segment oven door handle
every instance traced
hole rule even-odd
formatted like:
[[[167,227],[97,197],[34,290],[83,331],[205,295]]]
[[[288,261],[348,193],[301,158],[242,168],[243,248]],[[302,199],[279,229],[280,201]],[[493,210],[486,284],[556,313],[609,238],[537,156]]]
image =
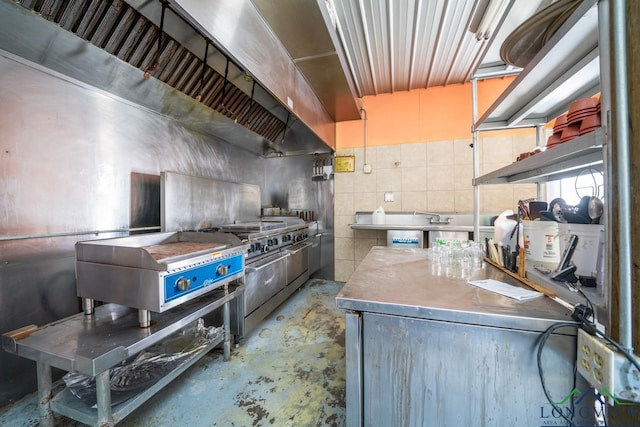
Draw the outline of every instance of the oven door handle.
[[[295,248],[293,249],[286,249],[284,250],[290,254],[290,255],[294,255],[298,253],[298,252],[311,246],[312,246],[312,243],[307,243],[303,245]]]
[[[287,253],[282,256],[272,260],[260,265],[257,267],[249,266],[245,266],[245,271],[249,273],[256,272],[264,268],[284,259],[292,255],[289,253]]]

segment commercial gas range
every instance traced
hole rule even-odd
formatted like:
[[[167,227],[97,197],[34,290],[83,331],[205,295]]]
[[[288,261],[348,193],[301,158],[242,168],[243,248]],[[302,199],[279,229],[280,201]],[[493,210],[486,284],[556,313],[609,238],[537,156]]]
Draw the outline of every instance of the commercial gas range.
[[[309,233],[309,225],[303,220],[296,217],[278,217],[276,218],[264,219],[252,221],[245,221],[222,225],[220,228],[221,231],[234,234],[245,243],[249,245],[247,260],[252,260],[275,252],[282,248],[305,241],[308,237]]]
[[[246,264],[244,304],[244,318],[237,320],[242,324],[238,325],[239,335],[243,335],[253,329],[269,314],[284,301],[303,283],[308,279],[308,252],[309,224],[297,217],[282,216],[227,224],[220,227],[222,231],[236,235],[248,248]]]
[[[169,232],[146,234],[108,239],[76,242],[76,265],[77,295],[82,298],[85,315],[93,312],[94,300],[119,304],[138,309],[140,327],[150,326],[150,311],[160,313],[198,297],[244,276],[245,270],[245,256],[249,247],[236,236],[230,233]]]

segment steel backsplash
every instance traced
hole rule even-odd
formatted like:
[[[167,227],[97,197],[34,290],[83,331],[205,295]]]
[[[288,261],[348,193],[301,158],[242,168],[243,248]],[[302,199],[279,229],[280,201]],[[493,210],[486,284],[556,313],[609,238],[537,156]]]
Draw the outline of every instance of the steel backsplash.
[[[264,191],[280,171],[266,172],[268,165],[279,159],[267,159],[216,138],[187,128],[174,120],[91,87],[62,77],[51,71],[3,52],[0,56],[0,171],[0,334],[30,324],[42,325],[78,312],[80,308],[75,289],[75,241],[128,235],[131,227],[147,227],[159,229],[159,183],[161,171],[169,171],[255,185],[262,189],[262,204],[273,204],[275,200],[288,200],[288,193]],[[0,406],[36,389],[35,366],[29,362],[0,350]],[[296,202],[314,207],[317,199],[310,180],[312,156],[297,156],[282,165],[300,164],[286,173],[287,180],[306,183],[296,195]]]

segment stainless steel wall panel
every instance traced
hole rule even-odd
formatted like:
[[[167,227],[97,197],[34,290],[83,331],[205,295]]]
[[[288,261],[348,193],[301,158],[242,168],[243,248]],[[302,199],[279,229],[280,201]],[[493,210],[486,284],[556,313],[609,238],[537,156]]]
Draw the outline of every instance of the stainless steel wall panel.
[[[78,312],[80,307],[75,294],[74,267],[75,258],[71,252],[63,255],[55,253],[53,255],[44,253],[47,249],[52,250],[60,243],[51,239],[38,239],[24,242],[0,242],[0,332],[4,333],[30,324],[43,325],[55,319],[59,319]],[[31,361],[0,351],[0,405],[36,389],[36,367]]]
[[[310,230],[309,236],[310,234],[309,240],[312,246],[309,248],[308,255],[309,274],[311,277],[320,269],[321,263],[321,236],[317,234],[315,230],[313,231]]]
[[[320,259],[321,263],[320,268],[314,275],[313,277],[329,280],[335,280],[335,259],[334,261],[335,245],[334,231],[332,227],[331,229],[323,230],[321,240],[321,250]]]
[[[134,229],[152,227],[158,227],[160,224],[160,176],[152,174],[145,174],[133,172],[131,174],[130,227]]]
[[[293,157],[271,158],[265,160],[265,174],[266,184],[263,196],[263,199],[271,200],[272,205],[279,207],[286,211],[298,209],[306,209],[317,210],[319,207],[317,201],[312,199],[312,190],[314,182],[311,181],[312,165],[312,158],[306,157]]]
[[[179,231],[204,229],[231,223],[237,220],[254,220],[260,216],[260,208],[261,204],[260,187],[256,185],[236,183],[203,177],[192,176],[171,172],[161,172],[161,225],[162,231]]]
[[[285,210],[292,210],[304,208],[313,210],[318,223],[318,232],[323,234],[321,241],[321,265],[319,271],[313,276],[333,281],[334,275],[334,212],[334,180],[320,181],[312,181],[311,176],[314,158],[310,156],[296,156],[294,157],[270,158],[265,160],[265,178],[266,182],[262,196],[264,204],[266,200],[269,205],[280,207]]]

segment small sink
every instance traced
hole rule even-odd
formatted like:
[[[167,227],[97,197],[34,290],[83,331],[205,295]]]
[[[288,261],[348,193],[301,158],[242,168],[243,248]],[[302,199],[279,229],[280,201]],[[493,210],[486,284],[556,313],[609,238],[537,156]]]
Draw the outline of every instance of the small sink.
[[[418,211],[413,212],[414,217],[416,215],[425,216],[429,218],[429,223],[432,225],[449,225],[452,218],[438,213],[430,212]]]
[[[430,213],[437,216],[432,216],[425,214],[420,214],[420,211],[404,212],[394,212],[392,211],[385,214],[385,224],[378,224],[382,228],[388,228],[388,226],[407,226],[437,228],[441,227],[452,230],[452,227],[473,227],[474,221],[474,215],[471,213],[444,213],[436,212]],[[358,211],[355,215],[355,224],[361,225],[372,225],[372,212],[368,211]],[[480,215],[480,227],[492,226],[495,218],[498,214],[486,213]],[[438,214],[442,223],[438,223]]]

